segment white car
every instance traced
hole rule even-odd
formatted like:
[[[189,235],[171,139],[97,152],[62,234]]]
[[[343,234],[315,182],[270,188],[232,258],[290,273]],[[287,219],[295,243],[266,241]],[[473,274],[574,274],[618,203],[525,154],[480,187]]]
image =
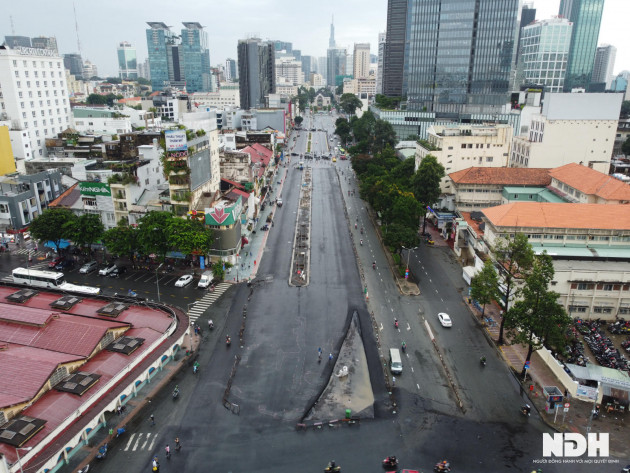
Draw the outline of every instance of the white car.
[[[438,313],[438,318],[440,322],[443,327],[452,327],[452,321],[449,315],[445,313]]]
[[[116,269],[117,266],[114,264],[108,264],[110,265],[103,266],[99,271],[99,275],[103,276],[107,276]]]
[[[193,280],[193,275],[189,274],[181,276],[177,281],[176,280],[175,287],[184,287],[191,283]]]

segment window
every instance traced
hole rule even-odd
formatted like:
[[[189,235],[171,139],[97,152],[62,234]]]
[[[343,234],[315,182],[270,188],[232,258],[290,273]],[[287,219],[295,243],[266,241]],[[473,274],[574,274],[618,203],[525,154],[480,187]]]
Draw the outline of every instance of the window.
[[[585,313],[587,309],[587,307],[585,306],[569,306],[569,312]]]
[[[594,313],[609,314],[612,312],[612,308],[610,307],[595,306],[593,309],[593,311]]]
[[[493,162],[493,157],[486,157],[486,162]]]
[[[578,283],[576,288],[573,289],[582,290],[592,290],[593,288],[593,284],[587,283]]]
[[[614,286],[612,285],[614,284],[604,284],[603,286],[603,290],[606,291],[612,291]]]

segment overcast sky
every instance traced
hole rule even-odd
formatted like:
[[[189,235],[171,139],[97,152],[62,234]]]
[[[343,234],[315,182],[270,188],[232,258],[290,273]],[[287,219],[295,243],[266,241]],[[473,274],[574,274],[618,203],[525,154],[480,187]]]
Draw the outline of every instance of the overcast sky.
[[[75,0],[82,57],[95,63],[101,76],[117,74],[116,46],[119,41],[130,41],[137,49],[139,61],[147,57],[145,29],[147,21],[163,21],[175,31],[182,30],[181,21],[196,21],[205,26],[209,37],[211,65],[223,63],[227,57],[236,58],[236,47],[238,39],[251,36],[289,41],[305,55],[324,56],[328,45],[331,17],[335,16],[335,35],[338,45],[351,47],[354,42],[369,42],[372,46],[372,53],[377,54],[378,32],[385,31],[387,0],[318,0],[314,2],[304,2],[300,0],[231,0],[220,2],[204,0],[109,0],[104,2],[92,0]],[[78,51],[72,0],[6,0],[0,20],[0,41],[12,34],[11,15],[16,36],[56,36],[61,54]],[[617,46],[617,57],[614,69],[615,73],[630,68],[630,49],[627,38],[627,26],[630,15],[630,0],[606,0],[599,42]],[[557,14],[560,0],[535,0],[534,5],[537,9],[537,19],[545,19]]]

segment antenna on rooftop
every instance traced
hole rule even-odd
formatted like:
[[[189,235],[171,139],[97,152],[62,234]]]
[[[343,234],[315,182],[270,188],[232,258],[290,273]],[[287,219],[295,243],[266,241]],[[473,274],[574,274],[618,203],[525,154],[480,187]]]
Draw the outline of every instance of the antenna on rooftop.
[[[15,37],[15,32],[13,18],[11,14],[10,16],[10,20],[12,35],[14,35]]]
[[[78,22],[77,20],[76,7],[74,1],[73,3],[73,7],[75,22],[75,29],[77,37],[77,41],[78,51],[79,55],[81,55],[81,48],[79,36]]]

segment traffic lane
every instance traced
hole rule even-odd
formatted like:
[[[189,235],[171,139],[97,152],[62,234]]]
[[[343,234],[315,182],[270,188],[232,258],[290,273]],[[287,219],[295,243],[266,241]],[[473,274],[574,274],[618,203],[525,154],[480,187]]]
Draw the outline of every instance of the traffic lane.
[[[467,410],[480,419],[516,420],[519,414],[517,408],[524,400],[510,372],[483,334],[482,329],[472,318],[462,299],[460,288],[452,286],[450,277],[444,274],[447,270],[443,260],[449,257],[448,248],[431,248],[430,251],[419,251],[424,255],[423,264],[425,270],[423,301],[426,317],[435,334],[438,345],[443,351],[445,360],[456,381]],[[447,312],[451,317],[454,325],[450,328],[442,327],[437,317],[438,312]],[[488,363],[484,368],[479,361],[481,356],[486,356]],[[409,264],[417,262],[412,259]]]

